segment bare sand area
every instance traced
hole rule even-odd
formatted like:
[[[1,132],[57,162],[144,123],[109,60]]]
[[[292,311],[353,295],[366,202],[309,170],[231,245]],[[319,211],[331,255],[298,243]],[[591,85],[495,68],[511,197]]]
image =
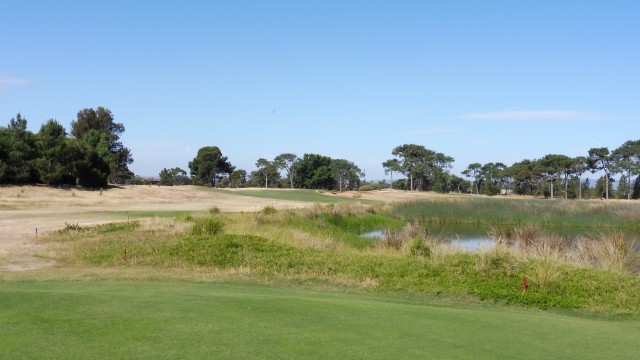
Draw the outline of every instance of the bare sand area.
[[[39,260],[33,256],[39,246],[30,239],[63,228],[68,224],[91,225],[116,221],[120,218],[126,219],[126,211],[200,211],[216,207],[225,212],[248,211],[257,211],[267,206],[279,208],[292,208],[310,206],[305,202],[277,200],[235,195],[191,186],[166,187],[152,186],[128,186],[99,191],[92,191],[73,188],[69,189],[59,189],[41,186],[22,186],[18,187],[0,187],[0,270],[10,270],[14,271],[35,269],[53,265],[51,262]],[[119,215],[114,216],[109,213],[115,213]]]
[[[34,256],[38,251],[39,244],[31,240],[48,232],[64,228],[66,224],[91,225],[126,220],[128,211],[203,211],[217,206],[222,212],[258,211],[269,205],[279,209],[304,207],[314,205],[308,202],[268,199],[234,194],[243,190],[215,191],[201,187],[187,186],[166,187],[142,185],[110,188],[103,191],[93,191],[74,188],[61,189],[43,186],[18,186],[0,187],[0,271],[20,271],[36,269],[56,265],[50,261],[39,259]],[[327,196],[335,196],[387,202],[397,202],[445,196],[432,193],[397,191],[391,189],[366,192],[323,193]]]

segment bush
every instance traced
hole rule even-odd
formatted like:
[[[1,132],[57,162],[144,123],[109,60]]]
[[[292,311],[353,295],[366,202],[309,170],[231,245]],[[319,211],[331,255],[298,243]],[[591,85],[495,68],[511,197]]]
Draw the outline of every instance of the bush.
[[[367,184],[360,186],[358,190],[361,191],[368,191],[379,190],[389,188],[389,185],[382,183],[370,183],[372,184]]]
[[[272,215],[277,213],[277,209],[275,207],[271,206],[266,206],[262,209],[261,213],[265,215]]]
[[[194,219],[190,234],[193,235],[216,235],[222,233],[224,228],[224,222],[220,219],[212,217],[208,217],[206,218],[200,218]]]
[[[409,253],[411,256],[418,257],[426,257],[424,258],[430,257],[431,253],[431,250],[424,240],[420,238],[415,238],[411,243],[409,247]]]

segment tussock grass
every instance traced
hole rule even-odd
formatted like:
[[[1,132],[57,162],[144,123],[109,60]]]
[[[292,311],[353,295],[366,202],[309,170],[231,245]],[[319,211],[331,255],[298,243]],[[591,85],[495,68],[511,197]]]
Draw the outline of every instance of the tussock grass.
[[[415,218],[425,223],[440,224],[462,224],[494,226],[508,225],[512,227],[530,224],[540,227],[568,227],[592,229],[640,229],[640,207],[637,203],[621,202],[586,201],[557,201],[530,199],[504,199],[467,197],[469,198],[435,198],[428,201],[421,201],[397,204],[394,210],[396,214],[408,219]]]
[[[196,218],[191,222],[193,222],[190,233],[192,235],[214,235],[222,233],[224,229],[225,223],[221,218],[217,217],[206,217],[202,218]]]
[[[523,236],[510,245],[501,245],[486,253],[474,254],[446,251],[419,221],[404,222],[380,208],[329,205],[297,210],[265,210],[254,213],[197,216],[189,220],[156,219],[135,224],[87,228],[42,237],[39,241],[48,246],[41,256],[55,259],[61,266],[83,268],[88,267],[141,269],[158,268],[181,272],[192,272],[195,279],[202,275],[257,279],[261,281],[344,286],[356,286],[369,291],[438,294],[455,297],[473,297],[481,300],[541,308],[559,307],[640,316],[640,277],[617,271],[602,271],[598,268],[572,265],[565,261],[564,247],[557,245],[553,241],[541,246],[537,240]],[[382,228],[394,228],[395,237],[402,239],[400,247],[377,247],[377,239],[364,239],[358,234]],[[523,275],[531,278],[531,288],[523,293],[521,288]],[[195,224],[200,222],[202,230],[194,231]]]

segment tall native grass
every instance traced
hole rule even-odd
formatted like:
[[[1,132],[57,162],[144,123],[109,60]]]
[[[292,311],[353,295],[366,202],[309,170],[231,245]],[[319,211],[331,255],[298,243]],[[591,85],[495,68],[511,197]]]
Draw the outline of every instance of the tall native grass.
[[[91,268],[109,269],[127,268],[133,277],[137,268],[146,277],[150,268],[190,272],[198,279],[208,276],[214,279],[226,273],[242,278],[260,281],[317,286],[359,287],[367,291],[416,293],[465,298],[470,296],[479,300],[543,308],[553,307],[600,311],[640,316],[640,277],[628,273],[628,267],[623,271],[603,269],[604,260],[598,260],[596,268],[589,256],[577,256],[577,246],[562,247],[551,240],[545,245],[530,237],[537,231],[514,229],[509,233],[520,235],[486,253],[474,254],[442,251],[443,245],[425,230],[425,224],[419,221],[406,221],[393,215],[384,207],[336,204],[297,210],[285,210],[268,207],[256,213],[223,214],[211,213],[195,214],[190,218],[141,220],[130,224],[73,229],[39,238],[44,250],[40,256],[56,260],[60,266],[74,269]],[[371,231],[386,228],[402,241],[399,247],[380,247],[375,239],[355,240],[362,231]],[[522,292],[522,280],[525,275],[532,280],[528,291]],[[584,260],[580,265],[571,265],[570,258]]]
[[[397,204],[394,210],[395,214],[408,219],[419,219],[424,222],[434,224],[455,224],[484,225],[499,224],[509,226],[535,225],[539,227],[566,227],[594,229],[629,229],[636,230],[640,229],[640,206],[634,203],[599,201],[577,201],[525,199],[470,198],[450,198],[436,199]]]

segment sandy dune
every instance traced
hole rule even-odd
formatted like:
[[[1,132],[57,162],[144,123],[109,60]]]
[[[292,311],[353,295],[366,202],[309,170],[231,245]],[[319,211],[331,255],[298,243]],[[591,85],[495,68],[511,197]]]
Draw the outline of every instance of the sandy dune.
[[[0,270],[26,270],[51,265],[50,262],[40,261],[32,256],[38,246],[30,241],[33,237],[54,230],[64,228],[66,223],[84,225],[112,222],[118,217],[106,216],[103,212],[126,211],[137,211],[206,210],[215,206],[224,211],[257,211],[269,205],[278,208],[305,207],[310,203],[256,198],[208,191],[204,189],[190,186],[170,187],[146,186],[130,186],[102,191],[90,191],[75,189],[58,189],[36,186],[0,187]]]
[[[257,211],[267,206],[279,208],[297,208],[313,205],[307,202],[277,200],[235,195],[236,190],[225,192],[215,192],[204,188],[191,186],[166,187],[152,186],[129,186],[101,191],[91,191],[76,189],[58,189],[41,186],[26,186],[22,187],[0,187],[0,270],[18,271],[34,269],[50,266],[55,264],[34,257],[39,245],[29,240],[48,232],[64,228],[66,224],[92,225],[126,219],[126,213],[115,215],[105,213],[133,211],[174,211],[178,210],[193,211],[205,210],[216,207],[225,212]],[[383,190],[367,192],[324,193],[328,196],[336,196],[389,202],[406,201],[425,198],[444,196],[432,193]]]

